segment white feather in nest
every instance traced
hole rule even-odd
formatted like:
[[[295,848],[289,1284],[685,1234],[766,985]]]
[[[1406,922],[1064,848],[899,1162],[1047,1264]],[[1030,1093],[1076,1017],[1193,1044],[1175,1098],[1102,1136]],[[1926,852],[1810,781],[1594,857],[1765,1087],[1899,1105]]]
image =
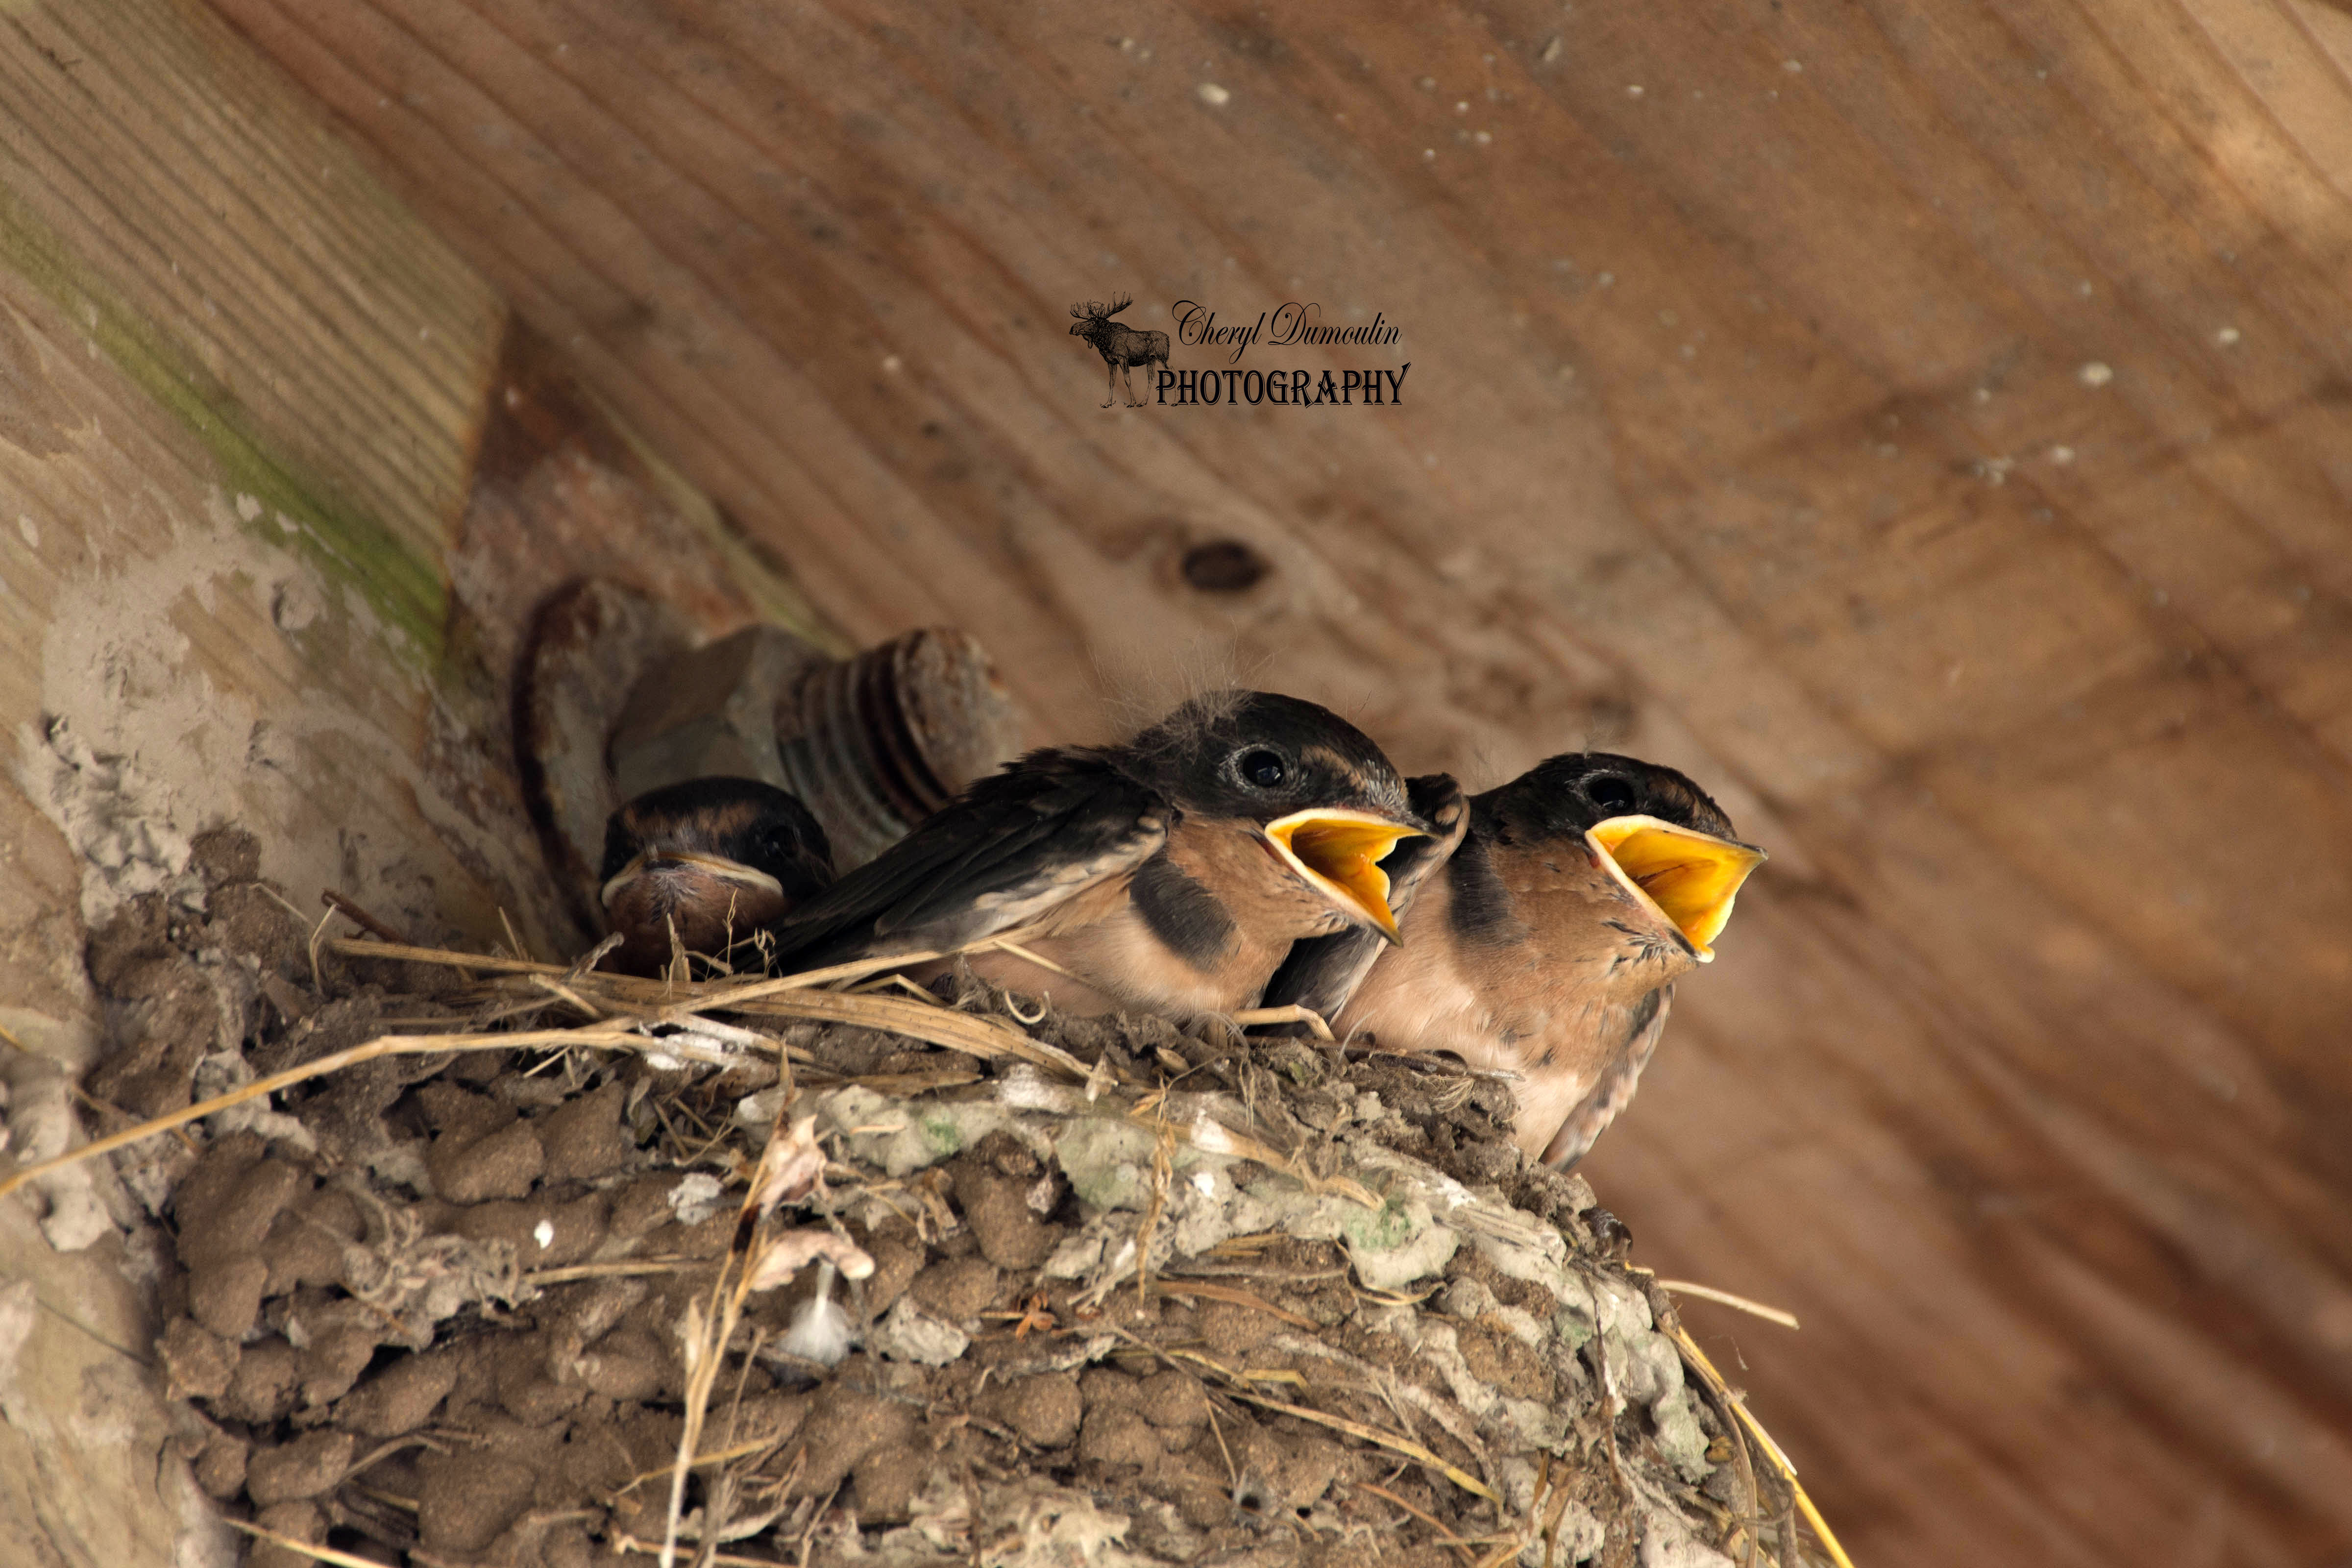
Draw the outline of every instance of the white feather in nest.
[[[837,1365],[846,1358],[855,1338],[854,1324],[845,1309],[834,1298],[833,1289],[837,1270],[832,1260],[819,1259],[816,1292],[797,1309],[786,1331],[778,1342],[778,1349],[786,1353],[827,1366]]]

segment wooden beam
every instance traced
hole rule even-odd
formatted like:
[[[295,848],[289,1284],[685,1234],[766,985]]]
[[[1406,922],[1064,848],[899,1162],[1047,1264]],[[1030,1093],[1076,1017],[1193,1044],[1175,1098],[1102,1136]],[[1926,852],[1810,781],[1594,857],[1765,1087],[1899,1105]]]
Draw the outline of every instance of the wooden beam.
[[[2321,15],[2266,0],[2121,0],[1380,9],[1095,8],[603,6],[565,0],[221,0],[239,27],[325,100],[479,269],[861,637],[944,616],[983,637],[1053,738],[1117,723],[1113,702],[1198,660],[1342,704],[1413,767],[1452,765],[1480,783],[1591,742],[1656,754],[1701,774],[1773,854],[1714,969],[1687,984],[1652,1090],[1596,1152],[1593,1177],[1672,1271],[1798,1309],[1802,1336],[1744,1342],[1758,1401],[1864,1562],[2144,1562],[2205,1540],[2223,1560],[2292,1561],[2346,1548],[2346,1521],[2311,1465],[2164,1389],[2166,1357],[2278,1417],[2280,1446],[2352,1421],[2333,1329],[2352,1308],[2344,1017],[2352,1008],[2352,518],[2344,502],[2352,325],[2339,275],[2352,236],[2336,149],[2346,95]],[[1289,299],[1402,325],[1412,390],[1402,409],[1097,409],[1100,362],[1067,335],[1067,304],[1116,289],[1145,329],[1188,298],[1244,321]],[[1235,538],[1275,567],[1240,594],[1188,584],[1185,552]]]
[[[259,836],[262,868],[308,910],[337,887],[418,939],[498,940],[508,912],[528,943],[550,953],[577,948],[519,800],[509,727],[509,681],[532,606],[557,584],[591,573],[637,584],[713,632],[761,615],[830,638],[792,587],[736,538],[714,507],[626,431],[457,250],[417,219],[302,93],[209,10],[168,0],[126,0],[97,8],[13,5],[0,11],[0,1074],[22,1104],[107,1044],[81,960],[89,929],[137,893],[191,897],[189,839],[225,821]],[[20,1201],[0,1215],[0,1329],[9,1419],[0,1423],[0,1509],[22,1549],[47,1562],[164,1564],[198,1551],[211,1511],[175,1458],[150,1367],[142,1298],[112,1240],[60,1254]]]

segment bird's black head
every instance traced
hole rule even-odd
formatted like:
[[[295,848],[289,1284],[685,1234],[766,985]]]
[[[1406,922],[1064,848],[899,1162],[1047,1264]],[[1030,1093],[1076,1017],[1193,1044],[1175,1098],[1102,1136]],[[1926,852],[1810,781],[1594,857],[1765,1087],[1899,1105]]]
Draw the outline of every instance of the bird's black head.
[[[612,933],[621,940],[612,965],[622,972],[650,975],[664,972],[679,951],[710,955],[722,952],[744,933],[778,919],[833,881],[829,847],[823,829],[797,797],[758,780],[709,776],[647,791],[625,804],[608,819],[600,897]]]
[[[1727,816],[1692,779],[1672,768],[1612,753],[1580,752],[1552,756],[1516,780],[1474,799],[1481,827],[1508,840],[1532,841],[1583,832],[1610,818],[1642,816],[1727,839],[1735,833]]]
[[[1255,823],[1281,859],[1349,916],[1396,938],[1395,921],[1386,903],[1388,881],[1377,864],[1401,838],[1433,831],[1412,807],[1404,783],[1380,748],[1354,726],[1313,702],[1272,693],[1229,690],[1198,696],[1136,738],[1127,749],[1137,773],[1190,814]]]
[[[1403,781],[1376,743],[1325,707],[1275,693],[1227,690],[1198,696],[1137,737],[1129,747],[1145,777],[1191,812],[1268,823],[1307,807],[1344,807],[1372,813],[1423,830],[1412,810]]]
[[[834,878],[829,845],[822,826],[796,796],[761,781],[732,777],[703,777],[661,787],[634,797],[609,818],[601,878],[609,882],[637,862],[693,856],[733,863],[773,879],[785,898],[796,902],[828,886]]]
[[[1764,857],[1761,851],[1736,840],[1727,816],[1696,783],[1674,769],[1615,754],[1592,752],[1555,755],[1521,777],[1473,799],[1473,831],[1504,845],[1580,840],[1635,902],[1648,905],[1673,926],[1701,963],[1712,959],[1712,943],[1727,921],[1738,889]]]

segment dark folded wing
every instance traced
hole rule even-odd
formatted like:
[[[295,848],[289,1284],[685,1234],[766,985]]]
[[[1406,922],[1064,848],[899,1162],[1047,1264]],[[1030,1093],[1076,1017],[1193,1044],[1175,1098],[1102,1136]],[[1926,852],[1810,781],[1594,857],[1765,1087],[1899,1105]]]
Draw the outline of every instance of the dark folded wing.
[[[981,781],[876,859],[844,877],[768,929],[781,969],[789,973],[869,956],[950,949],[1024,924],[1096,881],[1139,864],[1164,843],[1171,810],[1158,793],[1127,776],[1102,752],[1074,749],[1034,752],[1006,771]]]
[[[1642,1072],[1657,1047],[1670,1005],[1673,987],[1670,984],[1650,994],[1630,1012],[1627,1039],[1601,1070],[1595,1086],[1568,1117],[1543,1152],[1543,1161],[1562,1171],[1571,1169],[1634,1096]]]
[[[1389,943],[1379,932],[1360,926],[1335,934],[1296,942],[1264,994],[1262,1005],[1270,1007],[1295,1005],[1307,1008],[1329,1020],[1348,1003]],[[1412,811],[1443,830],[1438,836],[1402,839],[1381,864],[1390,879],[1389,905],[1395,915],[1403,916],[1426,877],[1450,860],[1466,832],[1470,814],[1459,785],[1453,776],[1440,773],[1412,778],[1406,784]]]

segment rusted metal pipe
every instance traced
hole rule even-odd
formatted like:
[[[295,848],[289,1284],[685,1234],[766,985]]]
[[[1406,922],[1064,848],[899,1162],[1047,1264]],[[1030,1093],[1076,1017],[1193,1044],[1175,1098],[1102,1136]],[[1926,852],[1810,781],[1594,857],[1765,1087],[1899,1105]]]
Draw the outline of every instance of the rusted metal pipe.
[[[653,667],[639,681],[611,742],[612,777],[621,798],[683,779],[722,773],[763,779],[797,795],[824,827],[841,871],[870,859],[1020,746],[1020,722],[1008,691],[976,638],[952,627],[919,628],[846,660],[832,660],[779,628],[755,626]]]
[[[785,783],[814,813],[833,840],[837,868],[845,870],[871,859],[979,777],[1015,753],[1020,744],[1020,722],[1009,693],[977,640],[954,627],[916,629],[854,658],[813,668],[775,702],[774,731]]]

